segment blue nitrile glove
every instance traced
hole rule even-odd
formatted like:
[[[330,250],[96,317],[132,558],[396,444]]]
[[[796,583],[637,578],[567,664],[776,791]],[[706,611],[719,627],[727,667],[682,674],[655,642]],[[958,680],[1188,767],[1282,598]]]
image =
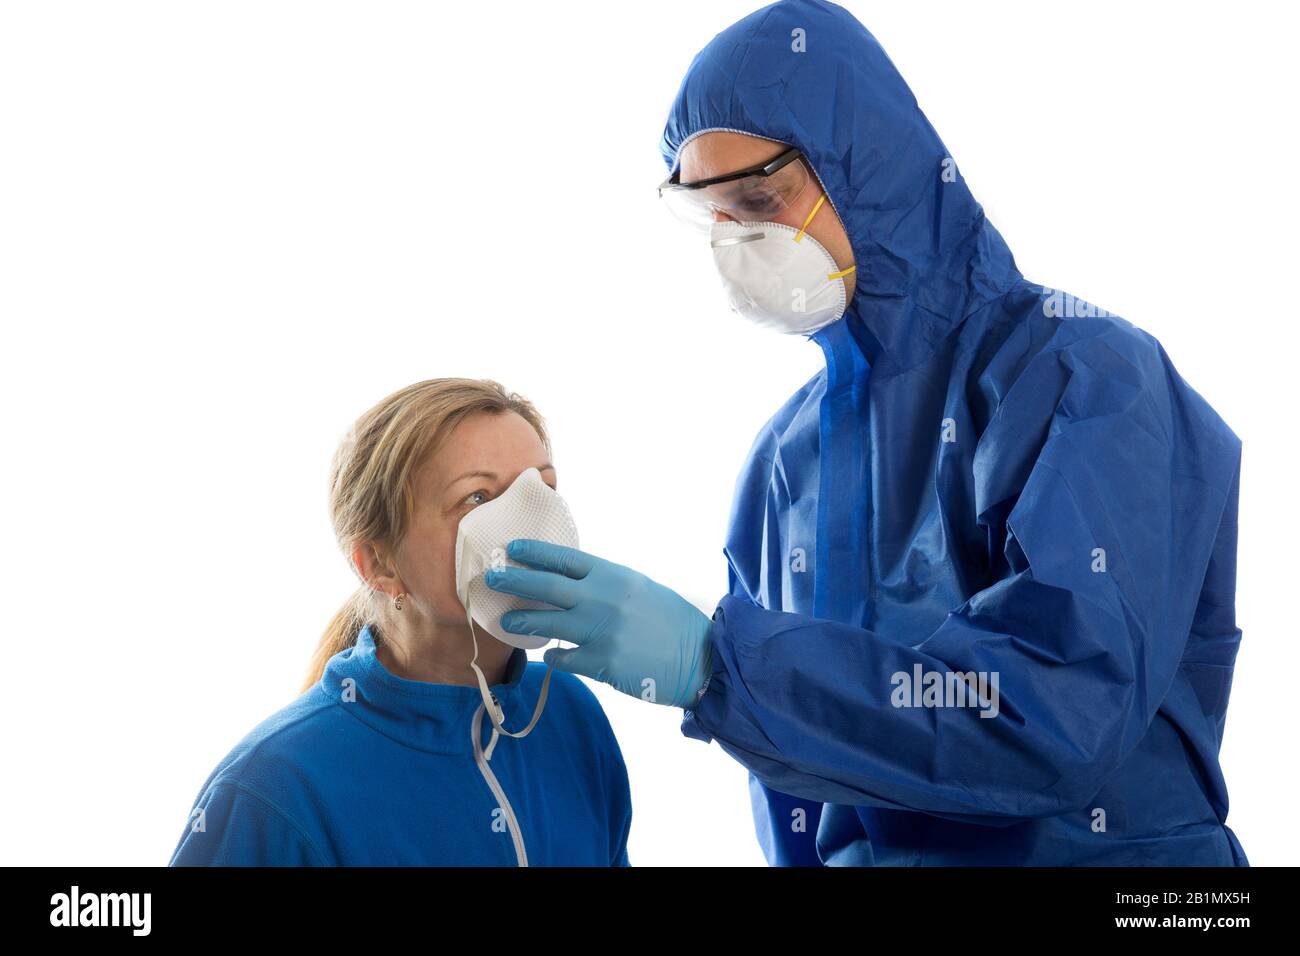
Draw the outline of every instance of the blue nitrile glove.
[[[514,633],[549,637],[576,644],[576,648],[551,648],[544,654],[544,662],[557,670],[571,672],[609,683],[619,691],[652,702],[689,708],[695,704],[711,673],[709,634],[713,621],[681,596],[632,569],[578,550],[538,540],[514,539],[506,547],[510,558],[529,568],[508,567],[488,572],[484,581],[495,590],[555,605],[559,609],[515,610],[502,615],[501,628]]]

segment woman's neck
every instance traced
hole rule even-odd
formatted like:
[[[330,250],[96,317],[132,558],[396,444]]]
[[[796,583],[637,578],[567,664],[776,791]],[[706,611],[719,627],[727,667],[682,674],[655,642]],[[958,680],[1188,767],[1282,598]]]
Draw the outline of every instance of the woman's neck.
[[[442,684],[477,686],[477,679],[470,665],[474,650],[468,626],[457,629],[442,629],[414,634],[407,632],[376,633],[376,655],[385,668],[395,675],[408,680]],[[477,663],[489,685],[500,683],[504,678],[512,649],[479,630],[478,635],[479,653]]]

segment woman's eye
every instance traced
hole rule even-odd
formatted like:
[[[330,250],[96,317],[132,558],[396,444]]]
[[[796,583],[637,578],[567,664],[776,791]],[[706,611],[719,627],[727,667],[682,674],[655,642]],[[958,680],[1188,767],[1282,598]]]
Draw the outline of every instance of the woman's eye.
[[[480,490],[478,490],[466,496],[464,503],[476,505],[486,502],[487,498],[487,492]]]

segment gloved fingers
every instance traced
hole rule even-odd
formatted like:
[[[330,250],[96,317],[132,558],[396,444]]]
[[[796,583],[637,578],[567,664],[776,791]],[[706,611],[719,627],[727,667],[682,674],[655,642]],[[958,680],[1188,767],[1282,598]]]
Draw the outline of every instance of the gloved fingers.
[[[581,550],[536,539],[517,538],[510,541],[507,546],[507,552],[510,558],[520,563],[550,571],[575,579],[580,579],[586,576],[600,559]]]
[[[566,610],[575,606],[581,598],[580,584],[571,578],[553,572],[521,568],[508,567],[488,571],[483,579],[486,585],[494,590],[544,602]]]
[[[501,627],[505,630],[514,633],[557,639],[580,645],[589,639],[590,628],[585,620],[576,612],[563,610],[512,610],[503,615],[500,620]]]

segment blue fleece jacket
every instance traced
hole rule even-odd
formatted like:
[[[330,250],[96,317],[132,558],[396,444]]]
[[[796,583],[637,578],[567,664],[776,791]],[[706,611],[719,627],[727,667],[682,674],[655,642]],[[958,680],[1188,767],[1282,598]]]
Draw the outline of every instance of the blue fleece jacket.
[[[354,645],[331,658],[319,683],[254,728],[217,766],[203,785],[169,865],[322,866],[554,865],[569,866],[629,865],[626,846],[631,822],[630,786],[619,746],[595,695],[575,675],[554,672],[544,713],[530,734],[520,739],[501,736],[487,757],[493,729],[476,687],[411,681],[394,675],[377,659],[372,631],[365,627]],[[503,707],[507,730],[522,729],[531,717],[547,667],[517,649],[509,660],[504,681],[491,687]]]

